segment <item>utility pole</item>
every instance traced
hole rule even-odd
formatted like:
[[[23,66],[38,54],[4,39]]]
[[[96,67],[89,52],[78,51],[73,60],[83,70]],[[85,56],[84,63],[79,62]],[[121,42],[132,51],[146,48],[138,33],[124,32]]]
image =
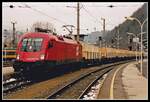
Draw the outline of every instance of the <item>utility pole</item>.
[[[79,20],[80,12],[80,5],[78,1],[77,3],[77,7],[73,7],[71,8],[76,8],[77,10],[77,39],[76,37],[77,42],[79,42],[79,38],[80,30],[80,18]],[[68,7],[72,7],[70,6],[65,6]]]
[[[105,18],[101,18],[102,21],[103,19],[103,31],[105,35]]]
[[[80,22],[79,15],[80,15],[80,11],[79,2],[77,4],[77,41],[79,41],[79,37],[80,29],[80,24],[79,26]]]
[[[15,28],[15,24],[18,22],[11,22],[13,25],[13,35],[12,46],[15,47],[15,33],[16,29]]]
[[[117,49],[119,49],[119,38],[120,38],[119,34],[119,30],[117,28]]]
[[[117,43],[117,49],[119,49],[119,43],[120,45],[119,40],[121,40],[122,39],[119,34],[119,28],[118,26],[117,33],[117,39],[116,37]]]
[[[105,34],[105,18],[101,18],[102,21],[103,19],[103,34]],[[107,45],[105,40],[105,42],[105,48]]]

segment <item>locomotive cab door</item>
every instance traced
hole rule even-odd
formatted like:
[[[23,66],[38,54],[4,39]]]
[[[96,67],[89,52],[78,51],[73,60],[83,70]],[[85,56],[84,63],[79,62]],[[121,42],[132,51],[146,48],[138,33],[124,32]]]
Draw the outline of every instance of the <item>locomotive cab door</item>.
[[[47,49],[46,47],[47,58],[45,59],[50,60],[55,60],[56,54],[54,50],[55,50],[55,46],[53,45],[55,45],[55,41],[51,40],[49,42],[48,40]]]

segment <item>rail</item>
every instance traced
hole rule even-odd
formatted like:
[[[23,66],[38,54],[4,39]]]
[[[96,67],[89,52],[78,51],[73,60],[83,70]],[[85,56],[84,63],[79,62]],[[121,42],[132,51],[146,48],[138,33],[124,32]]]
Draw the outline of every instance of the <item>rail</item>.
[[[106,66],[104,66],[101,68],[93,71],[85,74],[81,76],[80,77],[75,79],[71,81],[67,84],[63,86],[49,95],[49,96],[45,98],[47,99],[52,99],[57,97],[55,96],[60,96],[58,95],[63,94],[64,91],[70,88],[70,86],[71,86],[83,79],[87,77],[88,76],[92,75],[92,73],[95,73],[103,70],[107,68],[108,68],[110,69],[108,69],[105,71],[99,76],[98,75],[98,79],[97,77],[90,85],[89,83],[89,86],[83,91],[82,92],[79,96],[78,98],[81,99],[86,92],[88,91],[90,86],[92,85],[100,78],[106,73],[112,69],[112,68],[109,67],[111,67],[125,63],[129,62],[127,61],[122,61],[124,62],[120,62]]]

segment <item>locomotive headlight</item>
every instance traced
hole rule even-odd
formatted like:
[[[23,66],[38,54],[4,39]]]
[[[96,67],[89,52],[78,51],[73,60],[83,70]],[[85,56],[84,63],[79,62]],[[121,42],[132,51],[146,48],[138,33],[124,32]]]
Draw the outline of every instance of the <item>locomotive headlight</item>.
[[[41,54],[40,57],[41,60],[43,60],[45,56],[44,54]]]
[[[18,53],[17,55],[17,59],[18,61],[20,57]]]

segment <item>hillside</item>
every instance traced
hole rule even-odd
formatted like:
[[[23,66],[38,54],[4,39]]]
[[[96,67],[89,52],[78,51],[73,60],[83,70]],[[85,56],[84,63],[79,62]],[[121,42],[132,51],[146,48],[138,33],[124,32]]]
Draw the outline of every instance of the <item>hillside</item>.
[[[106,42],[110,45],[114,45],[115,48],[117,45],[117,41],[115,39],[117,36],[117,30],[119,30],[119,36],[122,38],[119,43],[120,48],[127,49],[129,49],[129,47],[133,50],[135,50],[135,43],[133,43],[132,39],[130,43],[128,42],[131,40],[128,40],[133,38],[132,36],[128,37],[127,34],[127,32],[130,32],[135,34],[139,34],[140,32],[140,27],[138,23],[138,21],[137,23],[134,19],[134,21],[126,20],[126,21],[116,27],[111,31],[110,30],[107,34],[107,36],[105,36],[105,39],[109,42]],[[147,5],[148,6],[145,2],[145,4],[131,15],[131,16],[136,18],[140,20],[140,22],[143,22],[147,17],[147,7],[148,9]],[[145,41],[143,43],[145,47],[143,48],[147,49],[147,33],[146,33],[143,35],[143,39],[145,39]],[[143,28],[143,32],[148,32],[147,31],[147,21],[146,21]],[[113,42],[112,40],[113,38]]]

